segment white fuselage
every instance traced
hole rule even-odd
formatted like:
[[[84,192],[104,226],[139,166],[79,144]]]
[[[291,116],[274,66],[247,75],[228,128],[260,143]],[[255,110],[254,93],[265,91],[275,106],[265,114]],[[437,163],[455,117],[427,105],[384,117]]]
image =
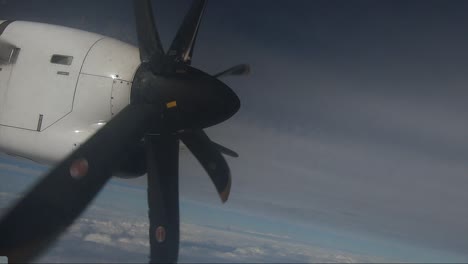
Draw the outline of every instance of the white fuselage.
[[[39,162],[54,163],[62,159],[103,125],[130,102],[130,95],[133,77],[140,64],[139,53],[137,48],[118,40],[79,30],[58,26],[30,22],[16,21],[9,24],[0,34],[0,151],[13,155],[20,156]]]

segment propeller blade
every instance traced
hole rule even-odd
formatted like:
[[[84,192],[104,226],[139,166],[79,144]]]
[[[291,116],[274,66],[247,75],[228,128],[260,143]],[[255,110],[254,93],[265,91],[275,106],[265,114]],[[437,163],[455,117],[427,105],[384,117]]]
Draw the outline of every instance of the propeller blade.
[[[150,0],[134,0],[133,3],[135,16],[137,36],[141,62],[150,62],[154,66],[162,66],[156,64],[162,64],[162,59],[164,55],[164,51],[161,43],[154,19],[152,6]]]
[[[195,0],[192,4],[190,9],[186,15],[183,22],[176,35],[167,53],[167,55],[174,58],[174,61],[178,61],[190,64],[197,35],[198,31],[205,8],[206,2],[205,0]]]
[[[173,135],[147,135],[145,138],[147,160],[148,194],[148,203],[149,209],[148,213],[150,222],[149,232],[150,244],[150,263],[176,263],[178,258],[179,240],[179,201],[178,178],[179,140]]]
[[[81,214],[112,175],[113,167],[121,152],[130,145],[139,141],[158,115],[157,109],[150,105],[129,105],[98,131],[75,151],[43,177],[6,215],[0,222],[0,256],[7,256],[9,261],[22,263],[30,261],[45,249]]]
[[[213,76],[217,78],[232,75],[246,75],[250,74],[251,68],[250,70],[250,65],[246,64],[241,64],[232,67],[226,70],[221,72],[214,75]]]
[[[229,168],[224,158],[203,130],[197,130],[199,131],[186,132],[179,135],[180,138],[201,164],[207,172],[215,186],[223,203],[226,202],[229,196],[231,185],[231,177]]]
[[[228,148],[213,141],[212,140],[212,144],[223,154],[232,157],[237,158],[240,156],[236,152]]]

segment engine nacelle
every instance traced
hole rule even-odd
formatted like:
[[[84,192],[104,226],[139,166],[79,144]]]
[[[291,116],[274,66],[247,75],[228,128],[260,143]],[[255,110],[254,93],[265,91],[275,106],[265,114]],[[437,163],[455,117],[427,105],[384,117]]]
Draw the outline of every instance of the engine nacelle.
[[[129,103],[134,75],[140,64],[138,48],[115,39],[105,37],[101,35],[65,27],[39,23],[16,21],[0,21],[0,151],[10,153],[40,162],[52,164],[62,159],[93,134]]]

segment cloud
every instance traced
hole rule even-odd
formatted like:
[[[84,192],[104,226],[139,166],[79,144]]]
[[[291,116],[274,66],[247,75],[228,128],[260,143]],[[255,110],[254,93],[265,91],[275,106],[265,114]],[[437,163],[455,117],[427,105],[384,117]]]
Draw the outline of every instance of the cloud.
[[[311,246],[289,240],[283,240],[273,234],[255,234],[255,232],[232,230],[182,223],[181,230],[180,262],[299,262],[362,262],[377,261],[382,259],[358,255],[336,250]],[[45,254],[38,262],[62,261],[95,262],[146,262],[149,250],[147,235],[148,226],[147,221],[142,219],[137,221],[128,219],[122,215],[117,219],[107,219],[106,214],[93,208],[92,212],[88,212],[87,216],[79,219],[50,251]]]
[[[85,236],[84,241],[88,241],[97,243],[102,244],[106,244],[110,245],[112,244],[112,240],[110,236],[104,234],[100,234],[99,233],[95,234],[89,234]]]
[[[43,170],[28,168],[16,165],[8,164],[4,163],[0,163],[0,170],[5,170],[14,172],[19,173],[17,172],[22,173],[30,175],[39,175],[44,172],[43,171]]]

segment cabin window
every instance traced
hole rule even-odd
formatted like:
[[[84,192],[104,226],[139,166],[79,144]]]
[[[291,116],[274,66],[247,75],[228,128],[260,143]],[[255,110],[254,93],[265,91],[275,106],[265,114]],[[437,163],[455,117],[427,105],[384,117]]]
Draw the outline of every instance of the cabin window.
[[[0,43],[0,65],[7,65],[16,63],[20,50],[20,49],[13,46],[7,43],[1,42]]]
[[[54,54],[51,59],[50,62],[55,64],[70,65],[71,65],[73,60],[73,56],[60,55]]]

